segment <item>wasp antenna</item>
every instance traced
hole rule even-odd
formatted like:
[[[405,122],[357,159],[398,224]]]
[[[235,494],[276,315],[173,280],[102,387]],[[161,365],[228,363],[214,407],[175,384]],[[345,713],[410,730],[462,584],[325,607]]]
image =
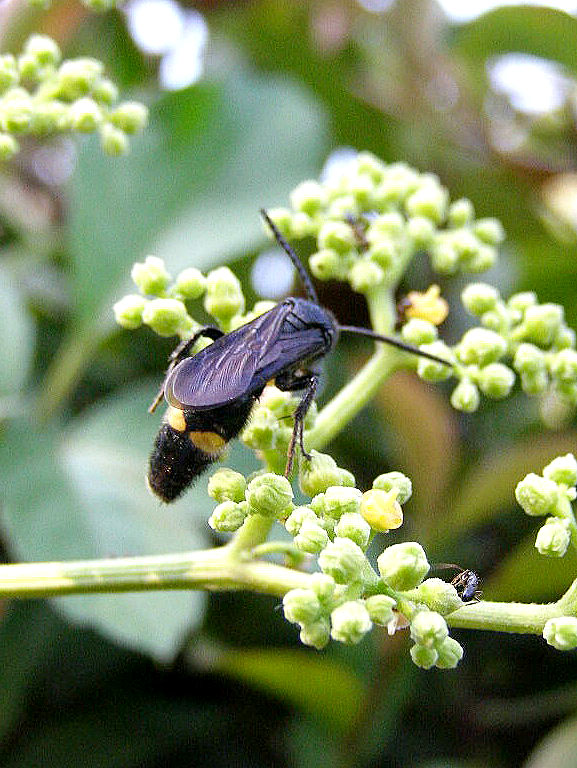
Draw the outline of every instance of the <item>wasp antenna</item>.
[[[354,326],[345,326],[339,325],[338,328],[340,332],[352,333],[368,337],[388,344],[404,351],[429,359],[447,366],[452,367],[452,363],[450,361],[421,350],[415,346],[405,343],[394,337],[378,334],[372,330]]]
[[[261,209],[260,213],[273,233],[277,241],[290,258],[298,273],[309,299],[319,304],[317,293],[311,280],[302,263],[296,253],[287,242],[269,216],[266,209]]]

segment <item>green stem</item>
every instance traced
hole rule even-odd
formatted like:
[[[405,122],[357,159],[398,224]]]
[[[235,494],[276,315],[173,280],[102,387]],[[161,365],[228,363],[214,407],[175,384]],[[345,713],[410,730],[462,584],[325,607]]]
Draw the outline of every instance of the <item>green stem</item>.
[[[275,518],[251,514],[246,519],[242,526],[234,535],[232,539],[223,549],[230,553],[235,558],[242,557],[242,553],[248,553],[256,547],[266,541]]]
[[[79,594],[180,589],[228,590],[246,589],[282,597],[290,589],[309,586],[310,575],[275,564],[259,561],[242,562],[231,556],[228,546],[219,549],[155,556],[62,562],[32,563],[0,566],[0,596],[11,598],[42,598],[67,594]]]
[[[547,604],[518,603],[512,602],[508,603],[481,601],[481,602],[464,606],[446,617],[447,623],[453,627],[465,628],[527,634],[541,634],[545,623],[552,618],[566,615],[560,602]]]

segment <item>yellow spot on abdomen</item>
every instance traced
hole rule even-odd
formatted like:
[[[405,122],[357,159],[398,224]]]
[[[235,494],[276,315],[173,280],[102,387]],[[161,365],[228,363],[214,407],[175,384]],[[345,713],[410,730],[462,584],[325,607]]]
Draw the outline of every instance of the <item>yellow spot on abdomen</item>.
[[[192,431],[189,434],[189,438],[194,445],[208,455],[217,455],[221,453],[226,446],[226,442],[221,436],[214,432]]]
[[[175,430],[179,432],[184,432],[186,429],[186,423],[185,416],[183,411],[172,406],[169,406],[167,410],[166,417],[166,422]]]

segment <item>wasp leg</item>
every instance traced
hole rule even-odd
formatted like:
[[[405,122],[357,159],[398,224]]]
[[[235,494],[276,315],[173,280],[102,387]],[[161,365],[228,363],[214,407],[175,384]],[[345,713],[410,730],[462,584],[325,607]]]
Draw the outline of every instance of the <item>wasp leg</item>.
[[[285,470],[285,476],[290,475],[293,467],[296,443],[298,439],[302,454],[308,461],[312,457],[306,450],[304,444],[304,421],[314,399],[320,376],[315,370],[304,373],[289,372],[277,378],[275,382],[278,388],[284,391],[306,389],[305,393],[302,398],[294,413],[294,426],[287,454],[287,462]]]
[[[213,326],[207,326],[200,329],[189,338],[184,340],[178,344],[169,357],[169,365],[166,372],[161,386],[154,400],[148,409],[148,413],[153,413],[161,402],[164,396],[164,390],[166,381],[169,375],[178,364],[184,359],[189,356],[194,345],[200,337],[204,336],[213,340],[213,341],[225,335],[223,331]]]

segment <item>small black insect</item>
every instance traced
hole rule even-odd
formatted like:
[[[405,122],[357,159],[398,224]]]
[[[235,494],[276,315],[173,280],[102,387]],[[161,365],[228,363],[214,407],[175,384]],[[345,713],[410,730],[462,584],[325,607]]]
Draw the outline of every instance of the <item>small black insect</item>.
[[[253,406],[268,382],[273,381],[283,391],[304,391],[303,396],[294,413],[294,426],[287,457],[286,474],[291,473],[297,440],[304,456],[310,458],[303,444],[304,419],[313,401],[319,380],[321,359],[335,346],[340,331],[349,332],[367,336],[415,354],[449,365],[446,361],[393,338],[377,334],[368,329],[339,325],[333,315],[319,304],[313,284],[298,258],[263,209],[262,215],[279,243],[291,259],[305,287],[308,298],[288,298],[254,320],[227,334],[214,327],[203,328],[179,345],[172,354],[164,381],[149,411],[153,412],[164,397],[169,405],[164,422],[156,438],[149,465],[148,482],[153,492],[165,502],[172,502],[220,455],[229,441],[238,435],[247,422]],[[190,351],[201,335],[213,339],[213,343],[192,356]]]
[[[459,565],[448,563],[442,563],[432,566],[436,569],[455,569],[460,572],[452,579],[451,583],[456,589],[459,596],[463,602],[479,602],[483,593],[479,590],[480,578],[476,572],[468,569],[462,569]]]

